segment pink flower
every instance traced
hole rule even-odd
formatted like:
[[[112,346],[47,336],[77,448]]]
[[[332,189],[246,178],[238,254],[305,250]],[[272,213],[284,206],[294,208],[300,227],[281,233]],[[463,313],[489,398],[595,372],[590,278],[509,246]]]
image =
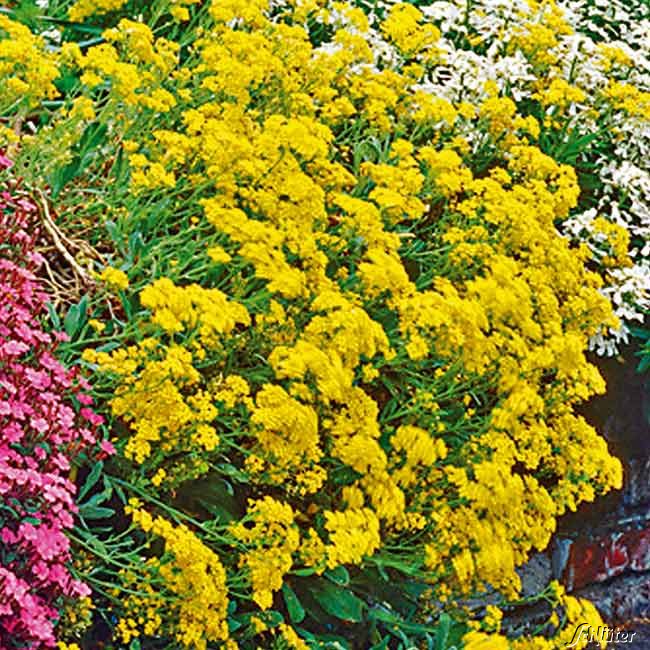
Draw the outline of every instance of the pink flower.
[[[0,350],[7,356],[12,356],[16,357],[23,354],[29,350],[29,346],[19,341],[11,340],[3,344]]]
[[[3,154],[0,154],[0,168],[5,169],[11,168],[13,165],[13,161],[12,161],[7,157]]]
[[[113,455],[116,453],[116,449],[112,443],[110,441],[106,440],[102,440],[100,444],[100,447],[102,451],[109,455]]]
[[[87,586],[73,580],[68,568],[70,553],[66,530],[72,527],[77,509],[73,498],[76,488],[67,478],[70,466],[82,452],[95,459],[107,453],[107,448],[97,444],[97,427],[103,419],[92,411],[88,383],[80,378],[78,370],[65,369],[56,358],[56,345],[67,337],[60,333],[47,333],[40,325],[48,297],[34,273],[41,259],[34,249],[39,235],[34,205],[25,199],[14,200],[6,191],[0,194],[0,312],[0,498],[13,509],[4,514],[0,537],[3,553],[0,557],[0,650],[10,647],[49,648],[55,646],[55,625],[60,616],[58,608],[64,598],[77,598],[91,593]],[[81,414],[74,411],[77,402],[83,405]],[[0,152],[0,167],[6,161]]]
[[[16,443],[20,441],[23,437],[23,429],[16,422],[12,422],[0,430],[0,435],[2,435],[5,441],[9,443]]]
[[[43,418],[32,418],[30,421],[30,425],[37,431],[40,433],[47,431],[49,426],[47,421]]]
[[[36,371],[26,367],[25,371],[25,375],[28,380],[33,387],[39,390],[44,390],[48,388],[51,384],[51,378],[46,372],[42,371]]]
[[[60,453],[55,453],[52,458],[52,461],[57,467],[63,471],[68,471],[70,468],[70,464],[69,460],[65,455]]]
[[[97,414],[89,408],[84,407],[80,411],[80,415],[93,425],[97,426],[103,423],[104,419],[103,417]]]
[[[35,252],[31,252],[29,255],[29,259],[35,266],[39,267],[44,263],[45,259],[40,253]]]
[[[79,393],[77,396],[78,403],[88,406],[92,405],[93,401],[93,398],[89,395],[83,393]]]

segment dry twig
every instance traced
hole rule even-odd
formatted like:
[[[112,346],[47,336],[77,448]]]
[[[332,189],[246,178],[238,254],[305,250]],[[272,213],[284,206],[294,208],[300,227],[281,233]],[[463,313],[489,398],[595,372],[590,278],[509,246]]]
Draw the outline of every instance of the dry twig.
[[[41,189],[36,189],[41,199],[40,205],[42,209],[40,212],[41,219],[56,249],[64,258],[73,270],[85,284],[90,285],[94,283],[93,279],[86,271],[76,260],[66,247],[65,243],[70,247],[75,246],[60,230],[51,218],[48,205],[47,200]]]

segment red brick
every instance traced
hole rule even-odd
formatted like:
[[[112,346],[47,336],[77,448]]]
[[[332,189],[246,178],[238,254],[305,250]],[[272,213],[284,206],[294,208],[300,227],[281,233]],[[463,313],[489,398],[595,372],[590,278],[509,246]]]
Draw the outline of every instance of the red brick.
[[[633,530],[593,539],[586,538],[575,540],[570,547],[567,563],[562,576],[563,581],[569,590],[577,589],[609,579],[629,570],[637,572],[650,570],[650,528],[641,530]]]

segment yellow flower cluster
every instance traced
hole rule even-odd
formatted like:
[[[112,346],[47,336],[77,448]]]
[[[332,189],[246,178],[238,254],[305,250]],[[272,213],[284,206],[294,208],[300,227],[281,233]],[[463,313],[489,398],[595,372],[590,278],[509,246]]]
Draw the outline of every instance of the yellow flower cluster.
[[[168,280],[162,279],[142,291],[141,303],[150,309],[152,328],[169,334],[192,333],[192,343],[189,347],[173,344],[162,348],[155,337],[145,338],[135,345],[109,353],[87,349],[83,356],[86,361],[120,377],[120,385],[112,402],[112,413],[130,423],[132,433],[124,448],[125,456],[144,466],[152,476],[167,457],[165,476],[170,485],[178,481],[203,474],[207,469],[203,452],[213,453],[219,445],[219,436],[213,422],[218,412],[214,399],[224,399],[224,387],[214,386],[214,394],[195,365],[205,358],[207,353],[220,345],[221,336],[229,334],[240,324],[249,323],[248,311],[241,304],[228,300],[223,293],[215,289],[204,289],[195,284],[181,289]],[[230,391],[243,389],[228,381]]]
[[[88,49],[84,54],[76,43],[65,43],[61,49],[62,60],[71,70],[80,74],[80,79],[90,95],[96,88],[109,84],[112,99],[120,104],[120,109],[116,114],[123,127],[129,124],[130,117],[136,115],[130,109],[146,109],[160,113],[169,112],[176,104],[176,97],[162,85],[177,64],[179,47],[178,43],[162,38],[157,38],[146,24],[124,18],[116,27],[105,31],[102,36],[105,42]],[[150,167],[136,156],[133,161],[133,165],[139,175],[142,185],[154,187],[162,178],[169,186],[173,185],[160,165]]]
[[[554,228],[576,204],[580,191],[574,170],[551,159],[530,142],[541,128],[535,119],[518,116],[514,102],[493,88],[477,111],[412,91],[412,72],[365,67],[368,53],[357,42],[368,25],[352,12],[357,34],[335,33],[333,50],[315,50],[300,20],[300,8],[287,7],[287,21],[270,21],[266,3],[231,0],[210,6],[214,23],[196,44],[196,57],[176,66],[172,48],[124,21],[110,39],[124,50],[89,48],[82,67],[140,70],[149,65],[193,83],[180,87],[173,101],[158,111],[175,115],[177,128],[158,129],[129,145],[134,193],[167,186],[191,187],[220,241],[208,255],[231,275],[223,291],[159,279],[141,292],[141,302],[151,315],[140,324],[152,336],[132,347],[85,357],[118,376],[112,412],[131,426],[123,451],[163,487],[209,471],[215,450],[240,467],[258,496],[243,519],[231,526],[257,605],[268,610],[287,573],[298,563],[319,569],[359,563],[385,551],[398,536],[409,541],[415,561],[442,597],[490,586],[514,597],[520,585],[515,567],[547,544],[559,514],[620,484],[622,470],[594,429],[573,413],[575,405],[605,387],[597,371],[585,358],[587,339],[613,320],[608,303],[598,292],[602,279],[586,269],[587,251],[573,250]],[[383,33],[406,55],[433,61],[438,34],[412,5],[395,5],[382,26]],[[448,133],[460,119],[483,124],[498,156],[489,170],[476,175]],[[351,114],[353,106],[369,135],[397,131],[380,153],[352,154],[336,139]],[[579,92],[559,82],[542,91],[542,102],[566,105],[583,99]],[[553,15],[516,38],[526,52],[540,36],[553,42]],[[226,295],[243,295],[252,281],[266,295],[248,309]],[[427,384],[431,399],[415,402],[409,380]],[[119,94],[127,105],[133,104],[135,87]],[[262,372],[251,371],[252,355],[265,366]],[[529,54],[546,66],[542,48]]]
[[[330,568],[346,564],[358,564],[362,562],[363,558],[371,556],[379,547],[381,542],[379,528],[379,520],[373,511],[367,508],[357,508],[352,507],[342,512],[325,512],[325,528],[328,532],[330,543],[324,548],[327,555],[327,563]]]
[[[606,267],[623,268],[631,264],[628,251],[630,246],[630,234],[628,230],[621,225],[612,222],[601,217],[597,217],[594,221],[594,232],[599,241],[593,243],[600,249],[605,249],[599,252],[602,256],[601,263]]]
[[[259,443],[259,450],[253,448],[254,453],[263,456],[269,465],[270,480],[274,483],[282,482],[291,468],[305,476],[304,470],[318,463],[323,454],[320,448],[320,441],[318,433],[318,418],[316,412],[310,406],[302,404],[287,393],[282,387],[275,385],[265,385],[256,395],[256,405],[251,416],[251,423],[260,427],[257,436]],[[326,476],[322,473],[319,481],[311,481],[309,487],[301,491],[315,492],[321,485]]]
[[[196,330],[198,344],[207,348],[219,345],[222,335],[230,333],[237,325],[248,325],[250,321],[248,313],[244,306],[234,301],[230,301],[221,291],[214,289],[205,289],[196,284],[185,287],[177,287],[169,280],[164,278],[157,281],[143,290],[140,297],[142,305],[151,310],[151,322],[159,327],[166,333],[171,335],[189,330]]]
[[[422,13],[415,6],[405,3],[396,3],[391,9],[387,17],[381,26],[383,33],[407,56],[423,55],[423,60],[430,61],[438,56],[438,51],[435,46],[440,38],[440,31],[434,26],[429,23],[422,23]]]
[[[118,10],[124,6],[128,0],[78,0],[69,7],[68,16],[71,21],[81,21],[90,16],[102,14]]]
[[[18,104],[24,117],[24,110],[32,109],[43,100],[56,98],[59,93],[53,82],[59,77],[58,62],[56,56],[46,50],[43,39],[32,34],[28,27],[11,19],[3,13],[0,17],[0,92],[2,96],[2,113]]]
[[[558,59],[553,50],[558,44],[558,37],[572,33],[572,29],[565,19],[562,10],[553,2],[541,2],[534,0],[531,4],[531,20],[524,23],[517,31],[515,35],[508,44],[508,48],[513,52],[518,47],[536,67],[544,69],[557,63]]]
[[[309,650],[309,645],[300,638],[292,627],[286,624],[280,624],[279,629],[282,636],[283,640],[287,645],[287,647],[293,650]]]
[[[248,568],[253,592],[253,599],[262,610],[272,607],[273,592],[282,588],[284,575],[291,569],[293,563],[292,554],[298,549],[300,541],[300,532],[294,521],[294,513],[290,505],[279,502],[268,496],[262,499],[249,502],[247,518],[231,527],[232,536],[249,548],[241,557],[240,562]]]
[[[629,115],[641,117],[647,120],[650,119],[650,92],[644,91],[630,84],[616,81],[611,81],[604,94],[608,98],[615,109],[621,110]]]
[[[229,634],[226,618],[228,599],[225,570],[218,556],[184,525],[175,526],[161,516],[152,517],[134,498],[126,509],[133,517],[133,523],[144,532],[160,538],[164,541],[164,553],[161,559],[150,559],[142,566],[135,569],[136,575],[129,577],[138,588],[137,593],[128,594],[123,605],[125,615],[119,622],[117,628],[125,645],[139,636],[152,637],[166,634],[174,638],[182,647],[205,650],[210,642],[227,641]],[[144,570],[145,575],[139,575]]]
[[[115,289],[122,290],[128,288],[129,284],[128,276],[126,274],[123,270],[115,268],[109,266],[103,270],[101,274],[99,274],[99,279],[110,287]]]

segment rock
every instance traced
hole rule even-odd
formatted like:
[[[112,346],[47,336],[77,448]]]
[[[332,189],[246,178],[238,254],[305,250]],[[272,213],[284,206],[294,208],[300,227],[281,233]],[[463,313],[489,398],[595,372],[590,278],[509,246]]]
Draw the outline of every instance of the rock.
[[[626,463],[625,482],[623,494],[623,501],[625,506],[634,507],[644,504],[650,503],[650,458],[632,458]]]
[[[519,575],[522,583],[522,596],[525,597],[540,593],[548,585],[552,578],[551,560],[548,554],[544,553],[536,553],[523,565],[517,569]]]

